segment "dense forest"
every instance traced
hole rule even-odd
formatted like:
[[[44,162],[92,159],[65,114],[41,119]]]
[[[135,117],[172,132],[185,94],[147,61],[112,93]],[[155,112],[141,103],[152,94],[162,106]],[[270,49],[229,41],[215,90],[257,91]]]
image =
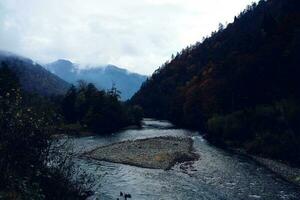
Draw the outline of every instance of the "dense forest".
[[[108,134],[130,125],[135,125],[139,126],[143,116],[143,110],[138,106],[130,106],[120,101],[120,92],[114,87],[107,91],[101,90],[100,91],[91,83],[87,84],[87,83],[83,81],[79,81],[77,89],[74,85],[69,89],[67,93],[60,102],[60,106],[62,115],[64,119],[65,128],[75,127],[79,125],[79,129],[85,129],[93,132],[99,134]]]
[[[212,33],[210,37],[204,38],[202,42],[197,43],[184,49],[164,64],[143,84],[141,88],[131,99],[131,103],[142,106],[147,116],[170,120],[178,125],[202,131],[211,142],[229,147],[242,147],[249,152],[287,161],[294,164],[300,165],[300,73],[300,2],[296,0],[261,0],[258,4],[254,3],[236,17],[233,22],[225,26],[220,24],[218,31]]]

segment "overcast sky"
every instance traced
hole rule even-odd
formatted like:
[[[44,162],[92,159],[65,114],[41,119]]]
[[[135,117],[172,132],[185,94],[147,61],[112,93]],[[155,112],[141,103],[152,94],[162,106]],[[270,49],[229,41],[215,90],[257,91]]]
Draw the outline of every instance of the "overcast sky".
[[[85,65],[91,65],[114,64],[142,74],[150,74],[163,63],[170,58],[171,54],[179,51],[186,46],[201,40],[202,37],[208,35],[217,28],[219,23],[231,22],[236,15],[254,0],[0,0],[0,49],[13,52],[30,58],[41,63],[51,62],[61,58]]]

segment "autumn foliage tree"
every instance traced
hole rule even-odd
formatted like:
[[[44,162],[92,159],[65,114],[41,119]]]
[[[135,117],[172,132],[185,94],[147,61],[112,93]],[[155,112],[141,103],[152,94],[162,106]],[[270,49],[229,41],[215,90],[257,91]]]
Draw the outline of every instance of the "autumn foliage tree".
[[[238,112],[243,113],[247,121],[260,119],[260,108],[267,106],[283,118],[284,114],[273,107],[281,102],[286,102],[295,114],[298,110],[296,105],[300,103],[300,70],[299,66],[300,38],[299,30],[300,24],[300,2],[296,0],[262,0],[258,3],[254,3],[236,17],[233,22],[226,26],[220,25],[219,30],[214,32],[202,41],[184,49],[169,61],[163,65],[143,84],[141,88],[131,99],[131,103],[142,106],[146,114],[151,117],[167,119],[179,125],[204,131],[211,135],[210,140],[231,141],[233,137],[228,137],[220,132],[212,133],[214,131],[208,129],[208,121],[216,116],[223,116],[223,120],[227,120],[226,116]],[[276,138],[280,134],[270,127],[268,128],[256,127],[257,137],[248,136],[250,141],[260,141],[263,146],[275,148],[277,139],[267,143],[262,142],[261,135],[264,129]],[[299,140],[299,132],[295,125],[290,127],[295,127],[288,133],[293,133],[295,140]],[[238,139],[232,143],[250,147],[243,141]],[[294,118],[286,118],[288,124],[298,118],[296,113]],[[253,118],[245,114],[250,108],[252,115],[258,115]],[[238,133],[243,135],[243,129],[239,129]],[[268,125],[268,118],[263,118]],[[219,118],[213,122],[221,122]],[[229,116],[230,120],[237,118]],[[289,142],[285,142],[287,147]],[[263,153],[263,148],[259,148]],[[236,120],[235,124],[240,123]],[[275,153],[271,156],[276,157]]]

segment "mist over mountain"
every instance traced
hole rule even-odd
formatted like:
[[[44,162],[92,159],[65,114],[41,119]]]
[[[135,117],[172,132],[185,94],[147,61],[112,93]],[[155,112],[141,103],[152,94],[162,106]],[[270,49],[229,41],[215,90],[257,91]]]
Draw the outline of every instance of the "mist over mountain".
[[[79,80],[83,80],[87,82],[93,83],[99,89],[111,89],[113,85],[121,92],[121,99],[126,100],[132,97],[135,92],[138,91],[141,85],[147,78],[147,76],[141,75],[136,73],[132,73],[126,70],[113,65],[101,66],[83,69],[80,69],[78,65],[67,60],[60,59],[52,63],[45,65],[45,68],[54,74],[58,76],[68,82],[74,84]]]
[[[67,90],[70,86],[70,84],[43,68],[42,66],[34,62],[30,59],[8,52],[0,51],[0,67],[6,66],[10,69],[16,74],[19,79],[21,85],[24,90],[32,93],[36,93],[44,96],[57,95],[65,94]]]

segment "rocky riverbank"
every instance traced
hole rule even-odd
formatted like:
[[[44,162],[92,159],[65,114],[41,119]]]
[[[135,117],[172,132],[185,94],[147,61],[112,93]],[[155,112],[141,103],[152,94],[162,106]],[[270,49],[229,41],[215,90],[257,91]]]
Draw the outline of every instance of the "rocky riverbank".
[[[300,169],[298,168],[294,168],[283,163],[266,158],[264,158],[256,156],[252,156],[252,158],[262,165],[266,167],[286,180],[295,184],[299,186],[300,188]]]
[[[300,187],[300,168],[296,168],[276,160],[271,159],[249,154],[244,150],[240,149],[228,149],[231,151],[235,153],[243,155],[251,158],[261,165],[270,170],[274,173],[287,181],[292,183]]]
[[[199,157],[193,150],[193,140],[187,137],[183,138],[179,137],[158,137],[156,138],[151,138],[131,141],[127,141],[113,144],[106,146],[100,147],[92,151],[85,154],[87,157],[98,160],[125,164],[142,167],[149,168],[169,170],[172,166],[178,162],[182,162],[195,160]]]

